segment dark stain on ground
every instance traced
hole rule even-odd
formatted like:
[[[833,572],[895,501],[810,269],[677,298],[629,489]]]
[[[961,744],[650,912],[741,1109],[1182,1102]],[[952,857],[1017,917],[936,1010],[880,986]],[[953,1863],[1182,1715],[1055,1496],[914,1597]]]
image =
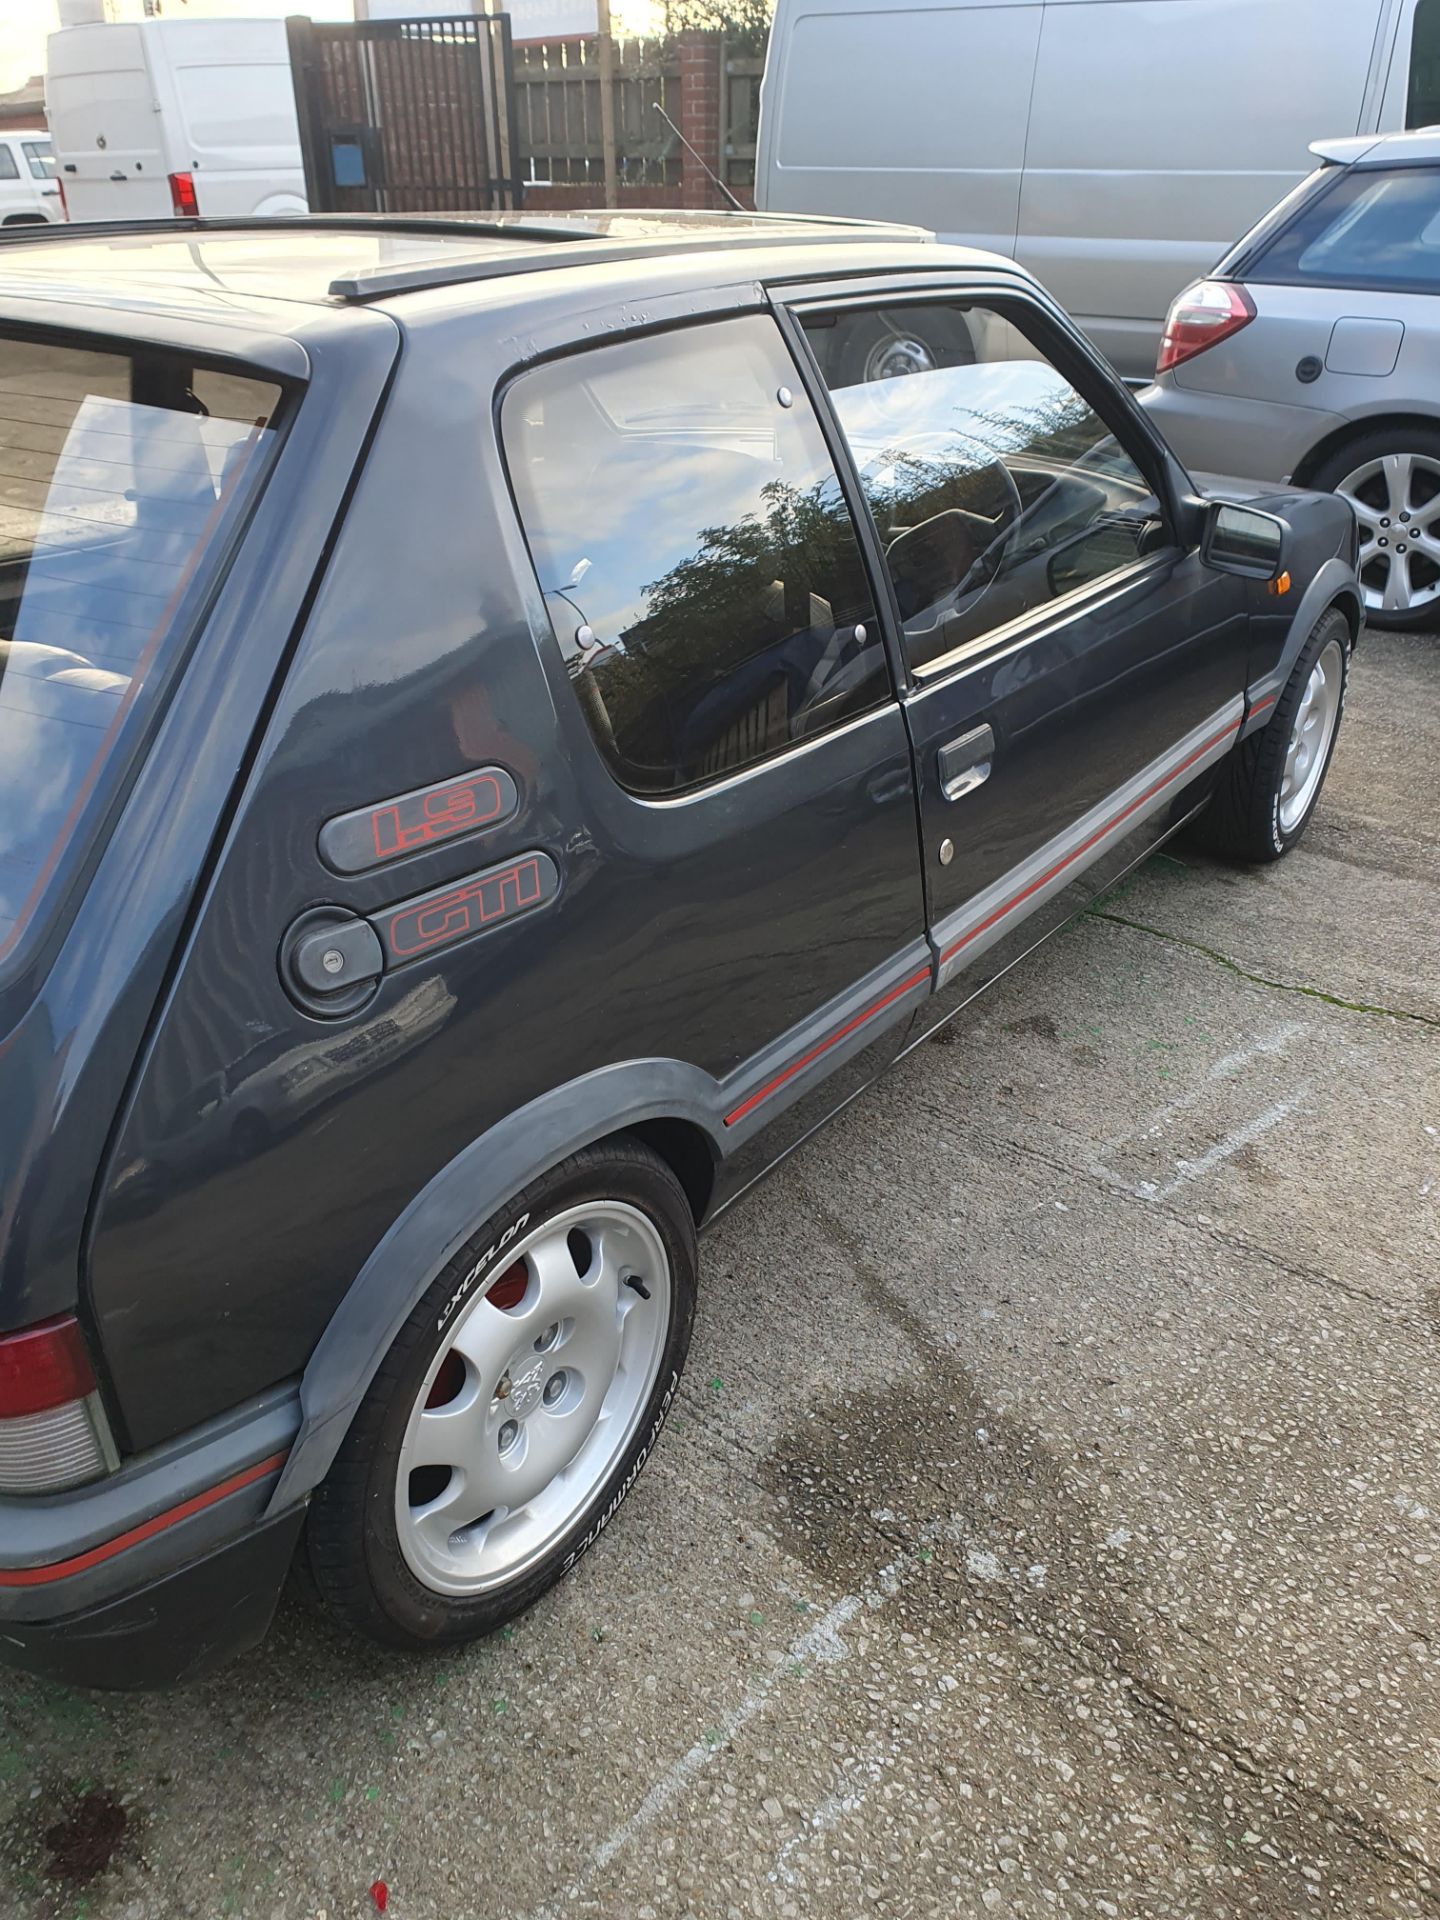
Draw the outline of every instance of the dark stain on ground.
[[[1004,1023],[1003,1032],[1014,1035],[1031,1035],[1050,1041],[1057,1041],[1060,1037],[1057,1023],[1049,1013],[1039,1012]]]
[[[47,1878],[79,1886],[88,1885],[108,1867],[125,1840],[130,1822],[128,1811],[118,1799],[102,1789],[92,1789],[83,1794],[67,1813],[43,1831],[42,1840],[48,1854]]]
[[[121,1859],[144,1864],[137,1847],[145,1818],[134,1805],[127,1805],[115,1791],[83,1781],[52,1780],[44,1783],[34,1799],[23,1803],[8,1828],[0,1834],[0,1884],[20,1905],[5,1906],[6,1891],[0,1891],[0,1913],[48,1920],[90,1910],[89,1901],[100,1891],[103,1878]]]
[[[1071,1674],[1111,1687],[1118,1760],[1104,1762],[1093,1781],[1087,1817],[1098,1824],[1112,1796],[1111,1765],[1151,1782],[1152,1796],[1184,1807],[1184,1857],[1165,1862],[1160,1875],[1190,1888],[1198,1866],[1212,1892],[1206,1916],[1285,1916],[1321,1908],[1332,1915],[1440,1911],[1425,1864],[1371,1812],[1346,1805],[1319,1784],[1300,1784],[1285,1752],[1255,1751],[1254,1732],[1228,1726],[1216,1697],[1184,1701],[1154,1658],[1161,1625],[1140,1602],[1141,1560],[1114,1552],[1076,1477],[1034,1428],[989,1404],[971,1373],[893,1280],[870,1265],[846,1228],[807,1189],[803,1205],[849,1262],[876,1309],[923,1364],[916,1374],[893,1387],[850,1395],[827,1419],[801,1418],[760,1465],[758,1477],[776,1504],[783,1546],[836,1589],[861,1592],[897,1554],[914,1556],[886,1605],[895,1631],[987,1648],[986,1669],[1006,1668],[1034,1711],[1043,1697],[1051,1739],[1083,1749],[1087,1734],[1070,1719],[1076,1697]],[[979,1799],[954,1808],[959,1822],[981,1818]],[[1301,1873],[1313,1861],[1323,1862],[1323,1893]],[[1092,1863],[1097,1888],[1113,1866],[1102,1851]],[[1234,1657],[1225,1647],[1205,1645],[1204,1665]],[[1029,1864],[1042,1884],[1052,1864],[1038,1854]],[[1074,1796],[1085,1805],[1085,1781],[1078,1765]]]

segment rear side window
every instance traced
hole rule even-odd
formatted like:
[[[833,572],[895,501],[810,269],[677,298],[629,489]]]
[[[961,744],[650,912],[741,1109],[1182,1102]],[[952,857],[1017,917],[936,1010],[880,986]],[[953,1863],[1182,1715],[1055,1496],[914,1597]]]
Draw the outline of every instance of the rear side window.
[[[57,178],[57,163],[50,143],[42,141],[26,141],[21,144],[32,176],[40,181]]]
[[[259,380],[198,369],[166,354],[89,351],[66,345],[0,338],[0,962],[9,957],[47,899],[54,896],[129,755],[168,667],[178,652],[208,589],[208,564],[261,467],[280,390]]]
[[[1252,277],[1268,283],[1435,290],[1440,284],[1440,167],[1338,170],[1333,185],[1305,204],[1250,268]]]
[[[0,180],[17,180],[20,176],[17,162],[13,149],[6,143],[0,140]]]
[[[626,341],[544,366],[517,379],[504,398],[502,428],[512,483],[557,640],[590,728],[618,780],[640,794],[671,793],[740,770],[888,699],[888,673],[856,535],[824,441],[773,319],[752,316]]]

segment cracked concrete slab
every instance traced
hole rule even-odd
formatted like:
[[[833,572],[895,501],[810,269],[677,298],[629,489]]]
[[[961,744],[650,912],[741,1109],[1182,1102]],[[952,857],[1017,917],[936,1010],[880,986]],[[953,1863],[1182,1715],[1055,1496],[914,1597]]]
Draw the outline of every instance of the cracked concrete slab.
[[[1041,1916],[1435,1915],[1440,1909],[1440,1701],[1434,1621],[1440,1592],[1440,1049],[1434,852],[1440,844],[1440,647],[1429,637],[1367,638],[1334,774],[1311,838],[1275,873],[1236,875],[1177,850],[1033,958],[806,1147],[708,1239],[697,1342],[672,1426],[629,1504],[573,1578],[502,1638],[425,1664],[344,1641],[292,1599],[267,1645],[227,1675],[169,1699],[86,1698],[0,1672],[0,1908],[8,1917],[316,1919],[373,1913],[376,1880],[398,1920],[671,1920],[760,1915],[948,1920]],[[98,1797],[123,1815],[108,1863],[87,1882],[63,1874],[54,1834]]]

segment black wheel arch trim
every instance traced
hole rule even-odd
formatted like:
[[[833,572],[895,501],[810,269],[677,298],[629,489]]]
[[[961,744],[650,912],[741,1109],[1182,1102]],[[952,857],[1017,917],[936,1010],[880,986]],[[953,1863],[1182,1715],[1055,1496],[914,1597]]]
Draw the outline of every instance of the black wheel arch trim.
[[[1335,556],[1322,564],[1304,592],[1291,619],[1280,658],[1273,670],[1247,688],[1247,717],[1241,733],[1242,738],[1267,723],[1276,698],[1288,682],[1302,648],[1318,621],[1332,608],[1343,610],[1350,626],[1353,647],[1364,627],[1363,598],[1354,570],[1345,561]]]

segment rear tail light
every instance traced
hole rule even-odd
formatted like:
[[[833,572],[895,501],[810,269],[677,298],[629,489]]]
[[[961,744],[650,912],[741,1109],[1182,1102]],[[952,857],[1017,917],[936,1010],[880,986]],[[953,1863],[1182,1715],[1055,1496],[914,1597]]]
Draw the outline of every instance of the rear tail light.
[[[114,1464],[114,1453],[98,1394],[95,1378],[78,1322],[67,1314],[0,1338],[0,1492],[26,1493],[58,1490],[98,1477]]]
[[[198,218],[198,201],[192,172],[172,172],[168,177],[174,216],[178,218]]]
[[[1256,316],[1256,307],[1245,289],[1233,283],[1209,280],[1200,282],[1177,297],[1169,311],[1157,361],[1157,374],[1163,374],[1237,332]]]
[[[68,202],[65,190],[64,181],[57,176],[57,182],[63,217],[68,221]]]

